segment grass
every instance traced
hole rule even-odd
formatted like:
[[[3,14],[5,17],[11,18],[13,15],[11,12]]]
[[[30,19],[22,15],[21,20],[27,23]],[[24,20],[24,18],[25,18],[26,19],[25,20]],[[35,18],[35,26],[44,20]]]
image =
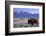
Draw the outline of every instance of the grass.
[[[17,24],[14,24],[14,28],[18,28],[21,27],[19,28],[28,27],[32,27],[32,25],[30,24],[22,25],[18,24],[20,25]]]

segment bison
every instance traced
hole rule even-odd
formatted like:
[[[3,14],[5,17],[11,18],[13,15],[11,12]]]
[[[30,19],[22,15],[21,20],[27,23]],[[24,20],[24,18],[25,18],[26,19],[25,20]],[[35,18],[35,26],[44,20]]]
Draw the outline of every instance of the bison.
[[[39,23],[37,19],[29,19],[28,22],[28,24],[33,24],[31,25],[38,24]]]

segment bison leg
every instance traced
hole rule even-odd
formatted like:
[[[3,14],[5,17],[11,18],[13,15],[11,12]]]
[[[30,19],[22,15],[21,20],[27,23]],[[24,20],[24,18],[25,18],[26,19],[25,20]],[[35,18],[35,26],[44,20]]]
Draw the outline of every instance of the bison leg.
[[[30,23],[33,25],[33,22]]]

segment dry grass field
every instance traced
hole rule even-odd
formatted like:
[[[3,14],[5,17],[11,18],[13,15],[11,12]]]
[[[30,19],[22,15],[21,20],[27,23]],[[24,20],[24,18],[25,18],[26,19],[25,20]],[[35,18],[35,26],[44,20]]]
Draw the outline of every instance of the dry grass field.
[[[29,27],[38,27],[39,25],[40,24],[36,24],[32,25],[31,22],[29,25],[28,23],[28,19],[31,19],[29,18],[14,18],[13,22],[14,21],[13,25],[14,23],[14,28],[18,28]]]

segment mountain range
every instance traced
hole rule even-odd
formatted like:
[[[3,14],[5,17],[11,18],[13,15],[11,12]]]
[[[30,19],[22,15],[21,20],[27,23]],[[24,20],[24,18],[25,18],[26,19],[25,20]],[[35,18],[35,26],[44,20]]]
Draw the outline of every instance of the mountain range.
[[[17,12],[15,10],[13,14],[14,18],[39,18],[39,14],[32,14],[28,12],[22,12],[24,11]]]

